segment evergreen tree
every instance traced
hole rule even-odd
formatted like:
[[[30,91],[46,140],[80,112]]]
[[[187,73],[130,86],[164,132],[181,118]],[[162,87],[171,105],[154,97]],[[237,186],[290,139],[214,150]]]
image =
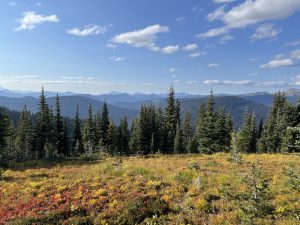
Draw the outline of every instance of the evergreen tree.
[[[8,115],[4,108],[0,107],[0,164],[7,156],[5,150],[6,150],[7,142],[7,138],[10,134],[9,130],[10,124],[9,116]]]
[[[104,102],[104,103],[101,116],[100,136],[101,147],[102,146],[104,146],[106,149],[109,141],[108,138],[108,132],[110,123],[108,107],[106,102]]]
[[[174,144],[174,140],[176,133],[177,120],[179,119],[178,114],[179,108],[176,107],[175,93],[172,85],[171,88],[170,88],[167,100],[167,105],[165,109],[166,121],[166,129],[168,137],[168,145],[166,150],[170,153],[172,152]]]
[[[82,138],[81,125],[79,115],[79,106],[77,105],[76,113],[74,121],[74,128],[72,134],[72,154],[75,155],[82,154],[84,151],[83,142]]]
[[[282,149],[283,140],[285,136],[286,128],[293,125],[297,123],[297,118],[296,111],[287,101],[284,93],[279,92],[274,95],[273,106],[270,112],[264,127],[263,131],[259,140],[259,152],[280,152]]]
[[[83,141],[85,152],[89,152],[90,153],[94,151],[96,146],[95,141],[95,132],[93,120],[93,109],[91,104],[89,104],[88,113],[88,118],[85,120],[83,128]]]
[[[33,156],[33,149],[34,133],[32,125],[30,118],[30,114],[28,110],[27,111],[27,106],[25,105],[22,112],[21,113],[20,121],[16,131],[15,144],[15,146],[17,154],[17,158],[21,160],[31,159]]]
[[[175,138],[174,141],[174,148],[173,152],[176,154],[182,154],[183,152],[183,147],[181,129],[179,123],[177,123],[176,132]]]
[[[117,130],[116,125],[112,122],[114,121],[110,121],[109,127],[107,133],[107,139],[108,141],[107,145],[107,149],[106,149],[110,155],[115,155],[117,150]]]
[[[69,141],[68,128],[67,120],[65,119],[64,118],[63,127],[63,155],[65,156],[69,156],[70,154],[70,145]]]
[[[36,125],[36,135],[37,135],[35,144],[36,148],[35,154],[35,158],[45,158],[46,156],[46,150],[49,151],[49,149],[47,145],[49,144],[49,138],[52,131],[51,124],[51,116],[49,107],[46,101],[46,97],[44,92],[44,88],[42,86],[42,90],[39,98],[38,111]]]
[[[121,119],[120,124],[118,128],[118,140],[117,151],[120,152],[121,155],[128,155],[130,154],[129,150],[129,146],[130,134],[129,134],[127,118],[125,117]]]
[[[61,155],[66,155],[66,153],[64,147],[64,125],[63,120],[61,114],[61,110],[60,99],[57,93],[56,100],[55,118],[55,133],[56,149],[58,154]]]
[[[246,110],[244,117],[243,125],[237,134],[237,141],[236,139],[237,144],[236,144],[239,151],[246,153],[252,153],[256,152],[256,142],[257,138],[256,125],[255,115],[253,113],[252,115]]]
[[[140,119],[138,118],[133,121],[131,131],[130,147],[130,151],[134,154],[142,154],[141,147],[141,132]]]
[[[185,115],[183,129],[182,135],[183,141],[182,139],[184,151],[186,154],[188,151],[188,146],[191,141],[191,140],[193,136],[193,130],[191,122],[192,118],[191,117],[191,113],[187,112]]]
[[[198,125],[197,131],[198,135],[198,148],[199,152],[204,153],[211,154],[216,152],[219,151],[219,147],[218,143],[219,141],[216,132],[216,121],[217,117],[215,112],[214,109],[215,102],[213,92],[212,94],[212,90],[211,93],[208,99],[207,106],[207,107],[202,106],[200,109]]]

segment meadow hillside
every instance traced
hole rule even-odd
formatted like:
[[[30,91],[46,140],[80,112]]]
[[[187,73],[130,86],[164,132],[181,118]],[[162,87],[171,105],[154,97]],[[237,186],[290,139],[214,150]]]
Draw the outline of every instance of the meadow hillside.
[[[300,223],[300,156],[295,154],[262,154],[244,155],[241,163],[234,163],[229,160],[230,155],[226,153],[218,153],[211,155],[152,155],[141,157],[104,157],[91,161],[83,161],[91,158],[84,158],[54,162],[38,161],[33,162],[15,163],[8,169],[2,171],[2,177],[0,183],[0,224],[272,224],[291,225]]]

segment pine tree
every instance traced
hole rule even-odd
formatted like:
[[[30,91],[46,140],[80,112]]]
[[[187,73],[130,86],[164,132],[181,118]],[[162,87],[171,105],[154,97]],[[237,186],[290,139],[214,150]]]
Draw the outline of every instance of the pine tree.
[[[95,141],[95,132],[93,120],[93,109],[91,104],[89,104],[88,113],[88,118],[85,120],[83,128],[83,141],[85,152],[86,152],[90,153],[94,151],[96,146]]]
[[[49,153],[49,142],[50,135],[52,131],[51,124],[51,113],[48,105],[46,101],[46,97],[44,92],[44,88],[42,86],[42,90],[39,99],[39,104],[37,117],[36,126],[36,134],[37,136],[35,145],[36,147],[35,158],[45,158],[46,156],[46,148]],[[53,150],[52,147],[51,150]]]
[[[133,121],[131,131],[131,137],[130,142],[129,144],[131,153],[136,154],[142,154],[141,149],[141,132],[140,119],[138,118]]]
[[[23,160],[30,159],[33,157],[33,149],[34,133],[32,125],[30,118],[30,114],[28,110],[27,111],[27,106],[25,105],[22,112],[21,113],[20,121],[16,131],[15,144],[15,146],[18,158]]]
[[[56,149],[58,154],[61,155],[65,155],[64,146],[64,127],[63,120],[61,114],[61,110],[60,99],[57,93],[56,100],[55,118],[55,135]]]
[[[260,152],[280,152],[283,147],[282,145],[286,130],[287,127],[292,126],[297,123],[297,115],[296,111],[287,101],[284,93],[279,92],[274,95],[273,106],[270,112],[266,122],[265,122],[263,131],[260,138],[258,142]]]
[[[120,124],[118,128],[118,140],[117,151],[122,155],[128,155],[130,154],[129,149],[129,144],[130,136],[129,132],[128,127],[127,117],[125,117],[121,119]]]
[[[237,135],[237,141],[236,139],[237,144],[236,144],[239,151],[246,153],[252,153],[256,152],[256,142],[257,138],[256,125],[255,115],[253,114],[251,115],[246,109],[244,116],[243,126],[241,128],[238,132]]]
[[[5,149],[6,151],[7,142],[7,138],[10,134],[9,130],[10,124],[10,120],[8,115],[4,108],[0,107],[0,165],[2,160],[3,161],[7,156]]]
[[[189,113],[188,111],[185,115],[183,129],[182,133],[184,153],[187,153],[188,151],[188,146],[193,136],[193,130],[191,122],[192,119],[190,111]]]
[[[198,144],[198,148],[199,152],[209,154],[215,153],[215,152],[219,151],[219,147],[218,143],[219,141],[216,132],[216,119],[217,117],[215,112],[214,109],[215,102],[213,92],[212,94],[212,90],[211,93],[208,99],[207,106],[208,107],[202,106],[201,106],[199,114],[198,127],[197,125]]]
[[[178,110],[179,110],[176,106],[175,94],[173,86],[170,87],[172,88],[170,88],[167,100],[167,105],[165,109],[166,119],[166,124],[168,139],[168,145],[166,150],[170,153],[172,152],[174,144],[174,140],[176,133],[176,129],[178,117]]]
[[[79,115],[79,106],[77,105],[76,113],[74,121],[74,128],[72,134],[72,154],[75,155],[82,154],[84,151],[83,142],[82,138],[81,125]]]
[[[104,103],[101,116],[100,136],[101,147],[102,146],[104,146],[106,149],[109,141],[108,138],[108,133],[110,122],[109,113],[108,109],[107,104],[105,101]]]
[[[176,132],[175,138],[174,141],[174,148],[173,152],[176,154],[182,154],[183,152],[183,147],[181,129],[179,123],[177,123]]]
[[[107,138],[108,142],[107,145],[107,149],[106,149],[110,155],[115,155],[117,150],[117,130],[116,126],[112,120],[111,119],[107,133]]]
[[[68,130],[68,126],[67,119],[64,119],[63,124],[63,155],[65,156],[69,156],[70,154],[70,146],[69,139]]]

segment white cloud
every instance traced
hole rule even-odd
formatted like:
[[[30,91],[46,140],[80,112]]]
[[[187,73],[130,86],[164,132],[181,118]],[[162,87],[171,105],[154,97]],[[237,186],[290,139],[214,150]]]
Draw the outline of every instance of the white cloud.
[[[296,49],[298,50],[294,50],[292,53],[291,51],[291,57],[296,59],[300,59],[300,49]]]
[[[223,17],[225,13],[224,11],[225,7],[225,5],[222,6],[218,8],[213,12],[208,14],[207,16],[207,20],[211,22],[219,19]]]
[[[163,26],[156,24],[158,25],[155,25],[149,26],[143,29],[138,30],[124,33],[117,35],[111,40],[112,43],[119,44],[125,44],[140,48],[141,47],[146,48],[150,50],[155,52],[159,52],[163,54],[172,54],[181,49],[178,45],[171,45],[164,47],[160,48],[162,47],[157,46],[155,42],[157,38],[157,34],[161,33],[165,33],[169,32],[169,28],[165,26]]]
[[[177,69],[175,68],[170,68],[169,71],[170,72],[172,73],[177,71]]]
[[[12,2],[9,3],[9,6],[17,6],[17,2],[12,1]]]
[[[202,84],[209,85],[226,85],[231,86],[240,85],[242,86],[253,85],[253,81],[249,80],[206,80],[202,82],[204,83]]]
[[[173,45],[175,46],[169,45],[171,46],[167,46],[163,48],[159,49],[160,52],[164,54],[172,54],[178,51],[179,49],[180,51],[180,47],[177,45]]]
[[[273,24],[267,23],[269,24],[263,24],[258,27],[255,31],[251,38],[253,42],[254,41],[268,38],[269,39],[276,39],[277,35],[281,32],[281,29],[277,29]]]
[[[59,22],[57,15],[53,15],[47,16],[37,14],[33,11],[28,11],[30,12],[24,12],[22,15],[24,16],[16,21],[21,24],[20,25],[20,26],[14,30],[17,30],[15,31],[27,30],[31,30],[35,28],[36,26],[36,25],[49,22],[49,23],[58,22]]]
[[[286,58],[276,58],[272,60],[267,63],[260,66],[260,68],[265,68],[263,69],[272,68],[277,68],[290,66],[294,65],[294,63],[292,59]]]
[[[109,42],[106,46],[106,47],[115,49],[116,47],[117,49],[117,45],[110,43]]]
[[[234,39],[235,38],[231,35],[227,34],[223,36],[222,36],[219,41],[220,44],[225,44],[230,41]]]
[[[191,58],[194,58],[205,55],[207,53],[205,52],[194,52],[196,53],[192,53],[188,56]]]
[[[96,25],[88,25],[83,28],[82,29],[78,27],[66,30],[67,33],[70,34],[83,37],[86,36],[97,35],[105,33],[107,30],[107,28],[105,27],[100,26]]]
[[[179,17],[175,19],[176,22],[180,22],[184,20],[184,17]]]
[[[194,80],[190,81],[186,81],[185,83],[189,85],[197,84],[197,81],[192,81]]]
[[[43,4],[41,2],[37,2],[34,6],[39,7],[41,7]]]
[[[215,3],[230,3],[236,1],[234,0],[214,0]]]
[[[165,33],[169,32],[169,28],[165,26],[157,25],[153,25],[147,27],[143,29],[130,32],[123,33],[116,36],[112,39],[112,42],[118,44],[126,44],[131,45],[135,47],[145,47],[151,49],[155,47],[155,41],[157,38],[157,34],[161,33]]]
[[[239,5],[234,7],[225,14],[222,20],[228,27],[233,28],[239,28],[265,21],[276,20],[283,19],[291,15],[297,11],[300,7],[300,0],[254,0],[256,1],[251,0],[247,0]]]
[[[176,84],[180,83],[180,80],[174,80],[173,83]]]
[[[292,47],[300,45],[300,40],[296,40],[294,41],[288,42],[284,44],[284,47]]]
[[[193,51],[197,49],[198,47],[198,45],[196,44],[189,44],[187,45],[182,47],[182,50],[187,51]]]
[[[116,62],[120,62],[126,60],[126,57],[114,56],[110,57],[109,56],[109,60],[115,61]]]
[[[207,66],[210,68],[212,68],[219,67],[219,64],[213,63],[211,63]]]
[[[201,39],[205,39],[213,37],[219,36],[223,34],[225,34],[229,32],[229,29],[225,27],[220,27],[222,28],[216,28],[206,31],[208,32],[202,33],[197,35],[197,37]]]
[[[246,0],[246,1],[232,8],[228,11],[217,17],[215,19],[221,20],[224,24],[223,27],[215,28],[208,31],[204,33],[198,35],[198,37],[203,38],[208,38],[218,36],[224,34],[228,32],[232,29],[241,28],[263,22],[268,21],[280,20],[289,17],[300,9],[300,0]]]

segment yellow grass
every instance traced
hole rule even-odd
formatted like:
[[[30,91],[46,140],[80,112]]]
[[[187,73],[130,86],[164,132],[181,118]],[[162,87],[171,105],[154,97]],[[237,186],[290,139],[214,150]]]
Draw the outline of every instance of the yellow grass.
[[[262,166],[262,172],[269,179],[270,191],[272,195],[270,202],[276,207],[272,215],[257,220],[257,224],[300,224],[300,192],[288,186],[288,176],[283,173],[284,167],[300,168],[300,157],[296,155],[267,154],[251,155],[244,155],[242,164],[230,163],[228,154],[216,154],[214,155],[183,155],[117,158],[105,158],[93,163],[68,162],[52,163],[41,162],[35,167],[29,166],[29,163],[17,164],[14,169],[4,170],[3,179],[0,183],[0,223],[23,224],[165,224],[236,224],[240,223],[241,206],[243,201],[234,197],[247,191],[247,186],[242,180],[248,172],[251,164],[260,162]]]

